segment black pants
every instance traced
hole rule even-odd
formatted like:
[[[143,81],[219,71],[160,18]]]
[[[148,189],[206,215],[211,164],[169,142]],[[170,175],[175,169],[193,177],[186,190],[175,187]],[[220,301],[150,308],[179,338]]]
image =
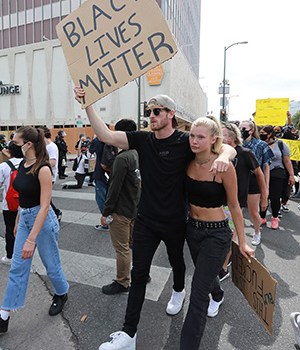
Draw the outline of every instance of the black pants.
[[[82,188],[82,186],[84,182],[84,180],[86,176],[86,174],[83,174],[75,173],[75,179],[77,180],[77,184],[75,185],[68,185],[67,188],[70,189],[77,189]]]
[[[16,217],[17,215],[17,211],[15,212],[7,210],[3,210],[3,214],[5,226],[5,232],[6,250],[6,254],[7,258],[11,259],[13,254],[14,243],[15,239],[13,232],[15,224]]]
[[[62,164],[64,159],[65,163],[67,161],[66,156],[67,155],[59,155],[58,164],[58,172],[59,178],[63,177],[65,174],[65,172],[66,166],[63,166]]]
[[[158,223],[154,220],[150,222],[145,222],[138,214],[133,231],[133,246],[132,250],[133,256],[133,265],[131,275],[132,280],[129,294],[123,331],[133,337],[136,332],[145,295],[147,280],[149,276],[152,259],[161,241],[165,243],[170,264],[173,270],[173,289],[178,292],[184,290],[185,270],[185,265],[183,255],[183,249],[185,238],[185,223],[183,222],[176,226],[172,225]]]
[[[281,198],[284,185],[286,179],[274,177],[270,176],[269,187],[269,197],[272,215],[274,217],[277,219],[281,204]],[[263,212],[261,210],[260,215],[260,216],[265,219],[267,210]]]
[[[189,248],[195,267],[192,283],[190,301],[188,311],[182,328],[180,344],[180,350],[198,350],[202,338],[206,323],[209,300],[209,293],[211,293],[213,300],[220,301],[223,297],[224,293],[220,286],[217,276],[221,269],[227,254],[230,248],[231,242],[232,232],[228,225],[227,221],[218,222],[225,227],[217,228],[196,228],[190,220],[187,225],[187,241]],[[190,219],[194,221],[198,220]]]

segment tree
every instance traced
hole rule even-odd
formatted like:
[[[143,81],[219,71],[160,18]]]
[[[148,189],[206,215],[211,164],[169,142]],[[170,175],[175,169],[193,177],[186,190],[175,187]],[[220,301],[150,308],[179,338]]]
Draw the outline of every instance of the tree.
[[[292,116],[292,120],[295,127],[296,128],[300,130],[300,111],[298,111]]]

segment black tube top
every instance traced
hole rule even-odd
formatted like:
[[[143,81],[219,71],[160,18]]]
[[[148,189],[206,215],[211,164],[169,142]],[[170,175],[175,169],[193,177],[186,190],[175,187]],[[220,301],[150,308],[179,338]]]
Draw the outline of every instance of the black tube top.
[[[201,181],[193,179],[186,175],[185,180],[185,188],[187,195],[189,203],[196,206],[208,208],[215,208],[220,207],[226,203],[226,193],[223,184],[215,181]]]

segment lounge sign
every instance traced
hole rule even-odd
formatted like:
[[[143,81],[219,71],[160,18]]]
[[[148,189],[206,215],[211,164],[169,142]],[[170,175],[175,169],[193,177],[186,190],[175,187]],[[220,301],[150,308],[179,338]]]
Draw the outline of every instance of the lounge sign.
[[[19,94],[20,92],[20,86],[18,85],[8,84],[4,84],[1,80],[0,82],[0,96],[11,95]]]
[[[85,89],[86,95],[83,107],[90,105],[96,101],[169,59],[176,54],[177,48],[167,24],[158,5],[155,0],[88,0],[78,9],[62,20],[56,27],[58,36],[62,46],[69,70],[75,85],[79,85]]]

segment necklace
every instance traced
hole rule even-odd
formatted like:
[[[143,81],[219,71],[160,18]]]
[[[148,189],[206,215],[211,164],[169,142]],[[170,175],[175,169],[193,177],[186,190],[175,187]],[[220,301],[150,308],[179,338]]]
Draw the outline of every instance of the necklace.
[[[195,159],[195,163],[201,166],[202,165],[206,164],[211,160],[213,156],[211,155],[208,159],[201,161]]]

